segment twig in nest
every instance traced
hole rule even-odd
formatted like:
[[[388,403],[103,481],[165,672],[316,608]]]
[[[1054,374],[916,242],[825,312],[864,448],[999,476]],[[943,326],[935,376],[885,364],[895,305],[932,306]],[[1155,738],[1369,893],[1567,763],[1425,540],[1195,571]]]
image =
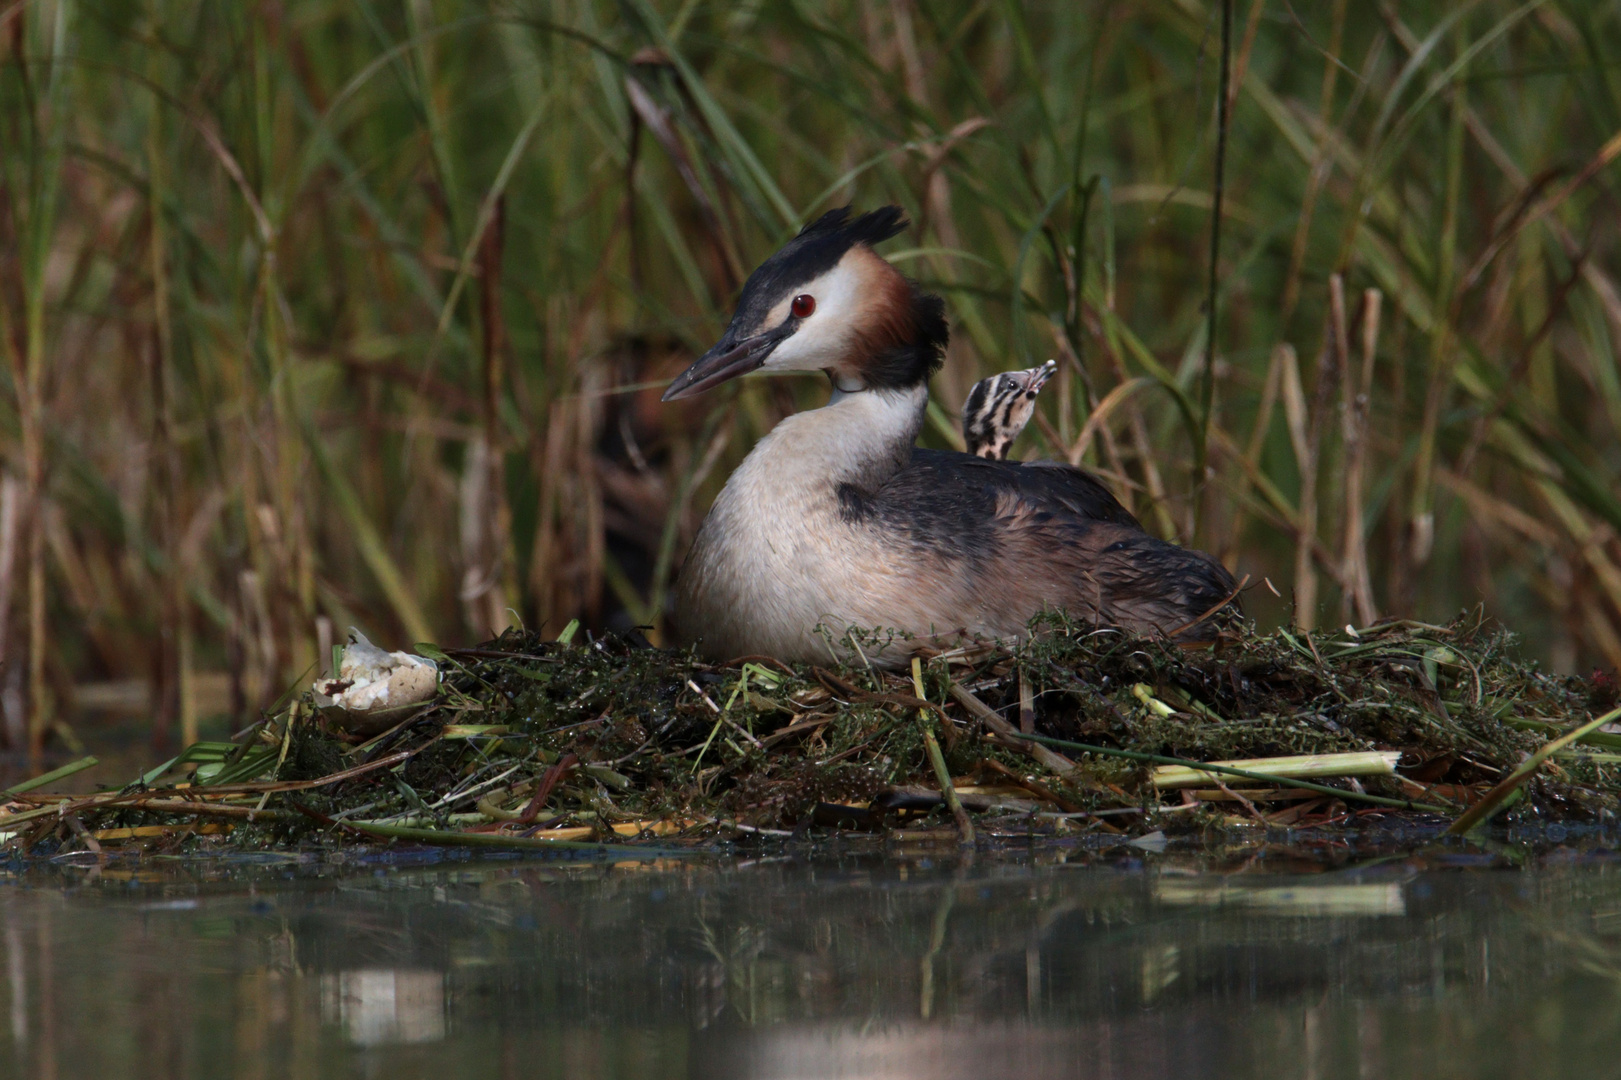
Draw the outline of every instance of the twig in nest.
[[[926,702],[926,694],[922,679],[922,657],[913,656],[911,666],[913,683],[917,700]],[[957,739],[954,723],[940,710],[940,721],[941,735],[948,749],[955,750]],[[919,709],[919,721],[926,721],[925,710]]]
[[[69,814],[64,816],[64,820],[71,830],[83,841],[86,846],[97,858],[98,862],[105,862],[106,857],[101,845],[94,835],[86,828],[76,815]]]
[[[253,806],[198,802],[187,799],[147,799],[117,808],[123,810],[191,816],[231,818],[244,819],[248,821],[285,819],[288,815],[281,811]],[[266,799],[272,793],[266,792]]]
[[[757,749],[763,750],[763,746],[756,737],[730,718],[726,711],[721,709],[693,680],[688,679],[687,684],[711,709],[717,716],[717,731],[719,726],[724,723],[750,743]],[[705,745],[713,740],[713,732]]]
[[[1218,789],[1242,805],[1245,811],[1260,823],[1264,825],[1268,824],[1267,820],[1258,810],[1250,800],[1233,790],[1219,779],[1212,779]]]
[[[579,761],[574,753],[568,753],[546,771],[534,795],[521,814],[516,820],[525,825],[533,823],[554,789],[564,776]]]
[[[649,736],[639,745],[629,753],[613,760],[608,763],[608,767],[614,769],[636,758],[653,744],[657,734]]]
[[[970,818],[957,795],[938,743],[931,732],[924,731],[924,739],[927,753],[941,787],[941,793],[957,824],[961,843],[965,847],[975,845],[974,827]]]
[[[1019,786],[1056,805],[1066,813],[1081,812],[1081,807],[1061,797],[1047,786],[1028,778],[994,758],[985,758],[978,763],[981,768],[997,773]]]
[[[303,801],[284,794],[281,799],[298,812],[327,827],[333,827],[345,824],[306,805]]]
[[[832,722],[836,718],[832,716],[824,716],[808,720],[800,721],[779,729],[762,740],[762,746],[768,748],[793,736],[818,729]]]
[[[908,708],[932,710],[947,723],[951,721],[941,706],[916,696],[892,692],[878,693],[863,690],[846,682],[827,670],[818,667],[813,669],[817,678],[829,691],[851,703],[901,706]]]
[[[1025,740],[1015,728],[982,701],[954,680],[949,685],[950,695],[973,716],[982,721],[991,732],[1005,740],[1007,744],[1027,754],[1049,771],[1062,775],[1076,771],[1075,763],[1062,755],[1040,744]]]
[[[1021,734],[1033,734],[1035,729],[1034,693],[1027,671],[1021,665],[1018,674],[1019,708],[1019,727]]]

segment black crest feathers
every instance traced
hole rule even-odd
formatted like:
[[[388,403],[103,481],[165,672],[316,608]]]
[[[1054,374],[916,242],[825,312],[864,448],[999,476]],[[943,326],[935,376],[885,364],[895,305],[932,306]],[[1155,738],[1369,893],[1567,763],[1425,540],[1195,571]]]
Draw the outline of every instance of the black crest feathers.
[[[805,237],[819,234],[838,235],[844,242],[845,248],[854,243],[862,243],[871,246],[897,235],[910,224],[899,206],[890,205],[862,214],[851,220],[852,207],[848,205],[830,210],[802,228],[798,236]]]

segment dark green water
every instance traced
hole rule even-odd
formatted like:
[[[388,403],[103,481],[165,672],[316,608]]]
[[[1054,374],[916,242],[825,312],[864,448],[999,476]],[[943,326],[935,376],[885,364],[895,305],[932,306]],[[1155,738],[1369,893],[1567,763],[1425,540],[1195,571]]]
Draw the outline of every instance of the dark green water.
[[[1378,861],[1329,848],[1150,853],[1122,847],[1107,852],[1049,851],[960,862],[953,851],[634,863],[446,860],[396,863],[158,863],[0,871],[0,1074],[24,1077],[426,1077],[963,1078],[1583,1078],[1621,1075],[1621,863],[1602,850],[1546,852],[1517,866],[1462,846]]]

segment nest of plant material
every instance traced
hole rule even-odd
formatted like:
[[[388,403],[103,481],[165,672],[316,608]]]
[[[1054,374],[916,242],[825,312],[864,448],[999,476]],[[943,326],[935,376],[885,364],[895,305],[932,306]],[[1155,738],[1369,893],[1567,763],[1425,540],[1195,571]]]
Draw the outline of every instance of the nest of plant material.
[[[138,841],[176,845],[202,834],[232,845],[299,845],[400,840],[511,847],[703,842],[763,834],[849,828],[970,837],[1210,827],[1211,823],[1330,828],[1368,814],[1426,815],[1436,826],[1525,816],[1592,819],[1615,813],[1621,791],[1621,735],[1606,730],[1617,696],[1612,679],[1551,677],[1516,656],[1509,633],[1475,619],[1438,627],[1404,621],[1336,634],[1236,631],[1199,650],[1045,617],[1018,649],[981,648],[931,655],[902,673],[851,665],[790,665],[762,656],[715,664],[618,636],[552,639],[515,629],[478,648],[429,652],[442,674],[437,696],[376,736],[353,735],[307,695],[260,721],[234,742],[200,743],[121,790],[72,795],[5,792],[0,832],[14,850],[37,852]]]

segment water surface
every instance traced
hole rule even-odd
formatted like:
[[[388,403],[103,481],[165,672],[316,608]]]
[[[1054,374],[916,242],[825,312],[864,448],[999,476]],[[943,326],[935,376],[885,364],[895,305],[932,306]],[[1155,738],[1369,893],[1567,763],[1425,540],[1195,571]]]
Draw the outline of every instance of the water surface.
[[[0,1074],[33,1077],[596,1077],[1177,1078],[1603,1077],[1621,1074],[1621,864],[1590,843],[1587,851],[1553,849],[1514,867],[1505,857],[1461,846],[1381,859],[1334,850],[1254,847],[1214,852],[1042,849],[962,862],[952,849],[603,862],[445,858],[172,862],[0,870]]]

